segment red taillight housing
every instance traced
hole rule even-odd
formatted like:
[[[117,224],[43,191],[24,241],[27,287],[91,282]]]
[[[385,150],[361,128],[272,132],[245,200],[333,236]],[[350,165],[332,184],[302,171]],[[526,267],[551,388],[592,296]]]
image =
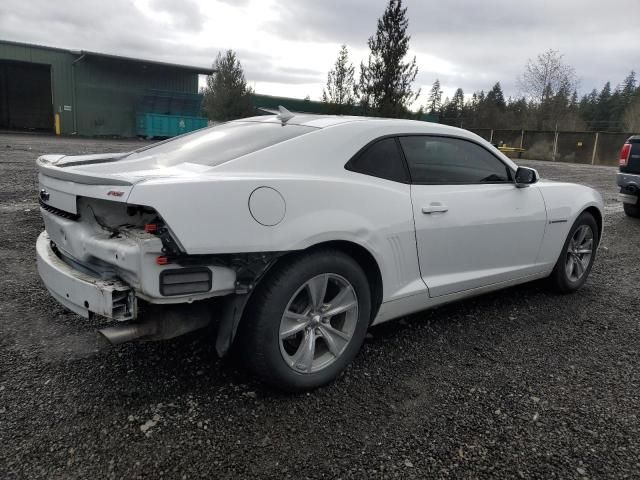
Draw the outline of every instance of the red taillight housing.
[[[622,149],[620,154],[619,165],[622,166],[627,166],[630,155],[632,145],[629,143],[625,143]]]
[[[166,265],[170,263],[170,261],[168,257],[164,256],[158,256],[156,259],[156,264],[161,265]]]
[[[157,233],[158,227],[158,225],[156,224],[145,224],[144,227],[145,232],[150,233]]]

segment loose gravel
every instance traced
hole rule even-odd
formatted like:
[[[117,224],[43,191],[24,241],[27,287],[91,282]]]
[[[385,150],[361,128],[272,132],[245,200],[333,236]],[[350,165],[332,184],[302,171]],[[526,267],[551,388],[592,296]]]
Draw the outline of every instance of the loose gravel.
[[[39,281],[34,262],[34,242],[42,227],[35,195],[37,185],[34,158],[43,153],[77,153],[128,150],[142,144],[136,141],[68,139],[31,135],[0,135],[0,255],[3,260],[0,292],[0,479],[170,478],[545,478],[638,478],[640,474],[640,295],[640,221],[625,217],[615,197],[615,168],[521,161],[539,169],[543,177],[589,184],[600,190],[607,204],[606,232],[589,281],[580,292],[566,297],[549,293],[539,281],[418,314],[371,329],[361,354],[336,383],[312,393],[291,396],[268,389],[225,360],[217,360],[209,332],[199,332],[168,342],[129,344],[106,350],[98,350],[94,334],[97,324],[70,314],[52,300]]]

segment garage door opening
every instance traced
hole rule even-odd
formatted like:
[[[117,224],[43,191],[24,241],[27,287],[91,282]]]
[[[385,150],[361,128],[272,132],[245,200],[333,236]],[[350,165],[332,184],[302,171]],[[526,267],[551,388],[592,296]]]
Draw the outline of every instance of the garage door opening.
[[[50,66],[23,62],[3,61],[0,64],[0,129],[39,131],[53,132],[54,127]]]

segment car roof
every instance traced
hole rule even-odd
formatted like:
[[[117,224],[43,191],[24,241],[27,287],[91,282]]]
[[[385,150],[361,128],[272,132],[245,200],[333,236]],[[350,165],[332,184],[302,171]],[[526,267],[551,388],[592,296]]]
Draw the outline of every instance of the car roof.
[[[460,136],[469,136],[469,131],[437,123],[405,119],[395,119],[378,117],[327,115],[291,112],[295,114],[285,125],[295,125],[319,128],[325,128],[348,124],[358,123],[362,126],[366,125],[381,127],[390,127],[394,129],[402,129],[402,127],[408,127],[414,132],[416,128],[422,130],[426,133],[431,133],[450,134]],[[277,115],[265,115],[235,120],[239,122],[282,123]]]
[[[327,115],[303,113],[297,113],[291,112],[295,114],[291,119],[286,122],[286,125],[296,125],[313,127],[318,128],[322,128],[349,122],[362,121],[369,118],[367,117],[332,115]],[[281,121],[277,115],[264,115],[247,118],[245,118],[235,121],[242,122],[276,123],[281,123]]]

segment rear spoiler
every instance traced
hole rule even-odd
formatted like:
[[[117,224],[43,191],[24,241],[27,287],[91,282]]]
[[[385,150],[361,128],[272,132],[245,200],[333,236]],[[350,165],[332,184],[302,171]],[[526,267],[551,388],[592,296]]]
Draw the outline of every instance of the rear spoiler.
[[[52,160],[57,161],[64,156],[45,155],[38,158],[36,162],[40,173],[46,176],[62,180],[70,181],[81,184],[94,185],[106,185],[133,186],[132,182],[112,177],[107,175],[101,176],[74,172],[63,167],[54,166]],[[69,167],[74,165],[74,163],[65,164],[65,167]],[[113,161],[120,158],[114,157]]]

